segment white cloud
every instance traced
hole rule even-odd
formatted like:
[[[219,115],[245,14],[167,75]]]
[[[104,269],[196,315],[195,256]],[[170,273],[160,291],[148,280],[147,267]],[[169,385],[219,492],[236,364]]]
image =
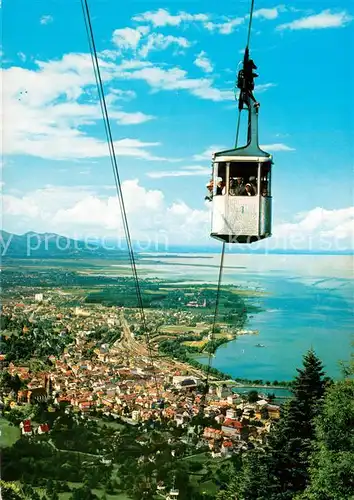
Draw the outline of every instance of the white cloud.
[[[86,234],[97,237],[124,235],[118,201],[115,195],[98,194],[96,186],[57,187],[47,186],[45,188],[30,192],[23,196],[3,195],[3,212],[4,228],[10,232],[21,233],[31,230],[42,232],[54,232],[65,235],[79,237]],[[182,234],[185,244],[209,241],[211,204],[200,202],[202,209],[193,209],[181,199],[176,199],[168,203],[162,191],[154,189],[150,190],[142,186],[136,178],[122,182],[122,187],[132,238],[144,241],[154,241],[164,234],[169,244],[180,242]],[[331,210],[317,207],[307,212],[297,214],[293,221],[275,225],[273,229],[273,237],[259,245],[263,248],[285,248],[292,250],[311,249],[332,251],[354,248],[354,207]]]
[[[3,90],[3,101],[4,127],[3,134],[4,154],[26,154],[51,159],[84,158],[95,158],[108,156],[108,148],[105,142],[85,133],[81,127],[95,125],[101,118],[100,107],[93,91],[95,83],[89,54],[66,54],[61,60],[45,62],[37,61],[37,71],[16,67],[2,70]],[[146,122],[155,117],[139,112],[127,113],[113,103],[124,96],[132,97],[132,92],[111,89],[108,99],[110,118],[117,121],[120,125],[130,125]],[[155,142],[142,142],[137,139],[126,138],[115,142],[116,151],[119,155],[158,160],[157,156],[151,155],[146,148],[159,145]],[[116,70],[116,64],[100,60],[102,79],[106,81],[113,80]]]
[[[129,113],[121,111],[118,111],[114,113],[114,115],[118,120],[117,124],[124,125],[128,125],[139,124],[144,123],[153,119],[155,119],[155,117],[151,115],[147,115],[141,112]]]
[[[129,49],[136,50],[143,36],[149,32],[149,27],[145,26],[142,26],[135,29],[128,27],[121,29],[117,29],[113,32],[112,39],[113,43],[120,49]]]
[[[175,177],[198,176],[206,176],[211,174],[211,169],[201,166],[186,166],[179,170],[161,171],[156,171],[148,172],[146,175],[151,178],[158,178]]]
[[[290,147],[282,143],[273,143],[275,144],[271,144],[261,145],[260,147],[265,150],[268,151],[295,151],[295,148]]]
[[[182,11],[175,15],[173,15],[167,10],[161,8],[156,11],[150,11],[133,17],[133,20],[138,22],[149,23],[155,27],[162,27],[167,26],[178,27],[186,23],[198,23],[210,32],[216,32],[222,35],[228,35],[234,32],[236,28],[244,24],[249,15],[233,17],[222,16],[221,20],[216,20],[215,16],[211,16],[208,14],[192,14]],[[273,8],[268,8],[260,9],[254,12],[254,17],[272,20],[278,17],[279,13],[285,10],[285,6],[280,6]]]
[[[262,8],[255,11],[254,10],[253,17],[256,18],[263,18],[269,20],[273,20],[277,18],[279,14],[279,11],[285,10],[281,7],[276,7],[274,8]]]
[[[289,23],[282,24],[277,27],[277,30],[281,30],[288,29],[292,30],[309,29],[313,29],[336,28],[346,26],[349,22],[353,20],[353,17],[351,16],[345,11],[335,13],[328,9],[326,9],[320,13],[304,17],[296,20]]]
[[[273,233],[275,238],[280,241],[287,242],[287,247],[291,249],[291,243],[299,245],[301,244],[306,248],[310,247],[325,250],[341,250],[354,247],[354,207],[350,207],[341,209],[329,210],[320,207],[316,207],[308,212],[296,215],[297,222],[292,222],[280,224],[274,227]]]
[[[156,11],[151,11],[140,14],[133,17],[134,21],[151,23],[154,27],[173,26],[178,26],[182,23],[187,22],[204,22],[208,21],[208,16],[205,14],[190,14],[186,12],[181,11],[176,15],[172,15],[166,10],[161,8]]]
[[[3,92],[3,123],[7,123],[3,130],[4,154],[27,154],[33,156],[63,160],[69,158],[96,158],[106,156],[108,152],[105,142],[97,139],[90,134],[90,127],[95,126],[101,117],[91,59],[88,54],[66,54],[60,60],[46,61],[35,61],[37,69],[27,69],[15,66],[2,70]],[[115,85],[117,80],[141,80],[146,82],[153,91],[186,91],[199,98],[217,101],[234,100],[233,91],[213,88],[213,80],[208,78],[189,78],[185,70],[175,67],[168,69],[156,66],[148,61],[124,60],[118,65],[109,57],[101,56],[99,60],[102,81],[110,86],[107,98],[110,118],[121,125],[129,125],[142,123],[152,120],[153,116],[145,114],[141,110],[128,113],[117,105],[117,101],[132,98],[136,95],[132,90],[116,89]],[[145,149],[158,144],[141,142],[136,139],[125,139],[115,143],[118,154],[147,159],[161,159]],[[175,43],[186,47],[189,42],[181,37],[164,38],[154,37],[156,44]]]
[[[269,82],[269,83],[255,85],[255,92],[260,93],[267,91],[267,90],[276,86],[278,84]]]
[[[213,66],[206,54],[205,51],[201,51],[197,56],[194,62],[195,65],[203,70],[204,72],[209,73],[213,71]]]
[[[125,90],[111,88],[110,90],[109,88],[109,92],[105,97],[106,103],[110,105],[115,103],[118,101],[128,101],[133,99],[136,98],[136,92],[129,90],[125,91]]]
[[[168,90],[185,90],[198,97],[215,101],[234,100],[234,96],[233,91],[217,89],[213,87],[213,80],[206,78],[197,79],[193,78],[189,78],[185,70],[175,67],[166,69],[149,64],[145,67],[130,71],[126,70],[119,73],[120,78],[143,80],[155,91]]]
[[[222,22],[214,23],[216,22],[209,21],[204,24],[204,27],[209,31],[213,32],[215,31],[222,35],[227,35],[232,34],[236,27],[240,26],[244,23],[245,19],[244,17],[236,17],[236,18],[225,20],[227,21]]]
[[[4,206],[4,221],[6,229],[17,234],[32,230],[40,232],[53,232],[67,236],[75,236],[80,237],[85,234],[93,237],[124,236],[118,200],[116,196],[102,196],[81,185],[80,189],[70,188],[66,191],[64,187],[58,188],[49,187],[29,193],[22,197],[6,196]],[[155,240],[161,237],[162,241],[175,242],[180,242],[182,231],[186,242],[192,243],[194,239],[203,236],[209,238],[207,227],[209,220],[209,210],[194,210],[179,199],[168,205],[161,190],[149,190],[140,185],[137,179],[123,181],[122,186],[125,206],[129,220],[129,226],[132,238],[144,241]]]
[[[191,43],[184,37],[169,35],[165,35],[161,33],[149,33],[151,29],[147,26],[140,26],[136,28],[127,27],[122,29],[117,29],[113,32],[112,41],[119,48],[118,52],[106,50],[101,53],[104,57],[115,59],[117,55],[125,51],[131,51],[136,55],[138,55],[143,58],[146,58],[151,51],[159,51],[167,49],[169,46],[174,45],[183,49],[190,47]]]
[[[140,49],[139,53],[141,57],[145,58],[151,51],[156,50],[163,50],[171,45],[175,45],[183,49],[191,47],[191,43],[186,38],[182,37],[177,37],[170,35],[164,35],[160,33],[152,33],[147,37],[146,44]]]
[[[79,200],[74,206],[66,209],[60,209],[54,214],[53,221],[54,225],[61,226],[71,226],[74,219],[75,225],[82,226],[94,227],[98,230],[101,224],[103,229],[111,230],[121,228],[121,218],[118,201],[116,196],[112,196],[107,198],[102,198],[95,195],[86,195]],[[162,192],[158,190],[147,190],[139,185],[138,179],[124,181],[122,184],[125,208],[128,216],[141,220],[141,212],[148,218],[163,208],[164,204],[164,196]]]
[[[40,24],[45,25],[50,23],[53,22],[53,17],[50,15],[43,15],[40,20]]]
[[[30,197],[17,198],[17,197],[10,195],[4,195],[2,199],[2,207],[3,215],[17,216],[22,217],[29,217],[33,218],[38,217],[40,213],[40,209],[33,201]]]

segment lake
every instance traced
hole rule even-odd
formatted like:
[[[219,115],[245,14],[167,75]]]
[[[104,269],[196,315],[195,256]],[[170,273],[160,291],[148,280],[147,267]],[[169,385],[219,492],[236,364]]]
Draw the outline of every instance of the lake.
[[[340,376],[339,360],[349,360],[353,332],[354,295],[353,290],[353,255],[301,255],[233,254],[225,254],[223,282],[241,286],[250,290],[250,300],[265,309],[250,319],[246,328],[259,330],[259,336],[246,335],[241,336],[218,349],[211,365],[235,377],[268,380],[291,380],[296,373],[296,367],[301,366],[302,355],[312,346],[323,362],[328,375],[335,378]],[[186,257],[182,255],[172,257],[157,255],[158,265],[145,264],[140,260],[139,268],[144,270],[144,276],[150,276],[174,279],[178,278],[186,282],[208,282],[217,283],[219,259],[219,255],[211,255],[207,258],[196,255]],[[264,292],[254,297],[255,292]],[[265,347],[255,347],[259,343]],[[197,358],[202,362],[204,358]]]

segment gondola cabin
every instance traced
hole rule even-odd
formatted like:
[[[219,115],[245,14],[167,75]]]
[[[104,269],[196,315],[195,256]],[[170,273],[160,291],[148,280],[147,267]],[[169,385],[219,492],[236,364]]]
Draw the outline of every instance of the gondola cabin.
[[[272,156],[260,150],[263,155],[254,155],[246,156],[238,154],[238,149],[216,153],[213,159],[213,173],[212,226],[211,237],[230,243],[251,243],[271,236],[272,199],[271,194],[271,174]]]
[[[258,75],[252,71],[257,68],[254,63],[249,57],[249,49],[247,44],[244,57],[243,66],[238,75],[237,86],[240,90],[239,99],[239,113],[246,108],[248,112],[247,142],[245,146],[215,153],[213,157],[213,182],[207,186],[212,195],[206,197],[212,204],[212,227],[211,236],[222,241],[232,243],[251,243],[271,236],[272,201],[271,184],[271,169],[273,161],[271,155],[260,148],[258,138],[258,112],[260,106],[253,95],[254,79]],[[240,121],[240,113],[239,115],[236,140],[236,145],[238,140]]]
[[[271,169],[273,162],[272,156],[260,148],[258,142],[258,107],[251,103],[249,111],[248,142],[244,147],[213,153],[212,229],[211,237],[230,243],[251,243],[271,236],[272,203],[271,180]]]

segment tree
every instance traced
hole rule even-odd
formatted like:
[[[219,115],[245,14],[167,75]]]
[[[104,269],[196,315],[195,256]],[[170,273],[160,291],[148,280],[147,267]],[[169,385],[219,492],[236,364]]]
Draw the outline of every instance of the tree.
[[[279,423],[270,434],[269,442],[270,450],[270,477],[274,477],[274,483],[281,499],[293,499],[294,494],[305,489],[308,479],[309,458],[311,450],[312,442],[315,437],[314,419],[318,416],[320,412],[326,385],[322,363],[311,348],[303,357],[303,369],[297,369],[298,373],[292,385],[293,398],[285,408]]]
[[[270,470],[268,457],[264,452],[254,449],[244,455],[241,473],[234,481],[229,492],[231,498],[242,500],[268,500],[273,499],[272,493],[273,489],[273,485],[269,473]]]
[[[112,480],[110,478],[106,483],[104,488],[106,493],[109,494],[113,495],[115,492],[115,486]]]
[[[258,392],[254,390],[252,390],[248,392],[247,396],[248,402],[252,403],[256,403],[258,400]]]
[[[98,499],[97,495],[94,494],[87,486],[83,486],[83,487],[73,490],[70,500],[94,500]]]
[[[57,492],[55,491],[54,491],[47,495],[49,496],[45,497],[49,499],[47,500],[59,500],[59,496]]]
[[[26,498],[23,493],[23,492],[18,484],[2,481],[0,481],[1,492],[3,500],[23,500]]]
[[[7,389],[8,390],[13,390],[17,395],[17,393],[24,384],[23,383],[17,374],[14,376],[12,376],[5,370],[1,372],[0,381],[1,379],[1,386]]]
[[[266,407],[262,407],[260,411],[262,421],[263,420],[267,420],[269,417],[269,413],[267,408]]]
[[[292,500],[297,493],[305,489],[308,479],[309,457],[313,440],[315,436],[314,421],[320,411],[326,384],[321,362],[311,349],[303,358],[303,368],[297,369],[298,373],[292,385],[293,397],[291,401],[282,408],[280,421],[272,428],[267,441],[266,453],[262,454],[256,450],[247,453],[244,458],[242,469],[237,486],[239,498],[263,500]]]
[[[347,378],[336,383],[327,389],[323,411],[316,421],[316,431],[317,441],[310,462],[310,483],[303,495],[297,498],[309,500],[339,500],[352,498],[354,487],[354,379]]]

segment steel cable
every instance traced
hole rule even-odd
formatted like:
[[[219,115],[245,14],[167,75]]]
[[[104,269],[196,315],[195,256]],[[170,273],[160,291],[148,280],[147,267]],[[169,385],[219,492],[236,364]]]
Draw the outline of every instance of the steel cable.
[[[156,376],[156,372],[154,364],[150,339],[150,335],[148,330],[142,297],[131,238],[123,195],[121,183],[116,156],[107,107],[97,53],[93,31],[91,20],[89,5],[87,0],[81,0],[81,4],[84,18],[85,26],[91,57],[99,98],[107,141],[114,177],[117,195],[118,200],[121,212],[123,225],[135,285],[141,321],[146,340],[149,356],[150,363],[153,371],[153,375],[157,393],[159,397],[159,389]]]

